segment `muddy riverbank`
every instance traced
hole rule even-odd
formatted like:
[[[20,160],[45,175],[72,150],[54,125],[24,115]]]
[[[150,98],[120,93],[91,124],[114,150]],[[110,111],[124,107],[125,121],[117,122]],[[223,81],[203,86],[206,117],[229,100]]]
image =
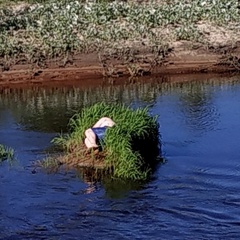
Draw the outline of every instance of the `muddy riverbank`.
[[[83,82],[92,79],[131,77],[129,78],[151,75],[169,75],[195,73],[227,73],[240,71],[240,46],[239,15],[238,11],[239,5],[236,0],[226,1],[172,1],[159,0],[151,2],[144,0],[141,4],[137,1],[116,1],[105,3],[101,2],[61,1],[41,1],[35,0],[30,3],[15,1],[11,3],[3,1],[0,5],[0,63],[0,86],[16,84],[43,84],[60,82],[64,84],[70,81]]]
[[[99,61],[99,57],[98,53],[82,54],[73,57],[64,66],[60,66],[61,61],[57,59],[45,62],[44,67],[28,64],[20,63],[12,65],[10,69],[3,69],[0,73],[0,86],[8,86],[14,84],[54,84],[59,81],[62,84],[67,84],[70,82],[79,82],[100,79],[100,80],[104,77],[112,78],[114,79],[124,77],[135,77],[149,75],[153,76],[170,75],[190,74],[195,73],[210,73],[219,74],[235,72],[239,72],[240,68],[240,42],[233,47],[226,45],[225,46],[207,50],[201,47],[196,47],[196,49],[190,49],[190,43],[186,41],[175,43],[175,45],[167,53],[163,60],[153,65],[154,57],[155,55],[138,50],[133,64],[136,70],[129,69],[129,63],[127,64],[117,57],[108,58],[105,64]]]

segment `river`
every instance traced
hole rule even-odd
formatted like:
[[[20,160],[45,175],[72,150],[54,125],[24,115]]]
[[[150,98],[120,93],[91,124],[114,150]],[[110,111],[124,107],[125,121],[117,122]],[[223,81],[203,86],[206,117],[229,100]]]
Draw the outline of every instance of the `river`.
[[[15,152],[16,161],[11,164],[5,160],[0,166],[0,239],[197,239],[239,239],[240,231],[240,82],[240,76],[218,77],[207,77],[203,74],[200,80],[192,77],[186,81],[171,82],[164,78],[132,83],[99,83],[93,86],[69,85],[64,87],[56,86],[49,88],[37,86],[26,88],[0,88],[0,143],[13,148]],[[159,165],[149,180],[143,183],[107,179],[95,182],[78,170],[72,170],[47,173],[40,169],[34,170],[34,162],[51,154],[52,148],[51,140],[61,132],[66,133],[68,129],[68,119],[81,108],[99,101],[114,102],[122,102],[134,108],[148,106],[150,114],[159,115],[163,163]]]

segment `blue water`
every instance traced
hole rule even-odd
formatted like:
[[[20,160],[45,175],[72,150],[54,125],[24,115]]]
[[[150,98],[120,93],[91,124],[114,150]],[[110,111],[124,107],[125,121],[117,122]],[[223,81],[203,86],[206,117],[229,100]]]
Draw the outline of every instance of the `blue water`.
[[[0,239],[239,239],[240,233],[240,103],[240,76],[204,80],[204,74],[202,82],[193,79],[183,83],[172,83],[153,81],[143,84],[94,86],[94,88],[78,86],[68,88],[11,90],[7,89],[0,90],[0,143],[12,147],[15,151],[17,162],[12,165],[4,161],[0,166]],[[159,115],[162,150],[165,162],[159,166],[147,183],[139,183],[107,181],[92,181],[83,177],[78,171],[68,170],[49,174],[39,170],[33,173],[33,162],[47,155],[52,146],[50,142],[60,131],[66,132],[69,117],[84,106],[98,101],[102,99],[108,102],[119,101],[135,107],[142,106],[149,106],[150,114]]]

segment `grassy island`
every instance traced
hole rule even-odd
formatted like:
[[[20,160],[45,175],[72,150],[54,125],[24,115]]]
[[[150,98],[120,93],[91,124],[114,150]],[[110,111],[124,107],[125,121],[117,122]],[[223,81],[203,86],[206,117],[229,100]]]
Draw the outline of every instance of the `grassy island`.
[[[115,178],[131,179],[135,180],[140,179],[146,179],[149,174],[156,164],[157,163],[160,152],[159,126],[157,122],[157,116],[152,117],[148,113],[147,108],[134,110],[123,105],[117,104],[112,104],[98,103],[92,106],[84,108],[81,112],[73,116],[70,120],[70,126],[72,130],[70,134],[64,137],[55,138],[53,141],[57,144],[61,145],[65,150],[65,154],[59,158],[60,162],[81,167],[90,167],[103,170],[111,173]],[[86,129],[94,125],[97,120],[105,116],[110,117],[117,124],[107,130],[102,150],[98,155],[92,154],[85,156],[86,148],[83,142],[84,138],[84,133]]]

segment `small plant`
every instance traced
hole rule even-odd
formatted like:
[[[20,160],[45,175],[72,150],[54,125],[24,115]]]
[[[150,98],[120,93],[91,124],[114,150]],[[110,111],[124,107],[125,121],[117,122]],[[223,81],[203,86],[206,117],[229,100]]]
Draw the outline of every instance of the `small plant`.
[[[2,162],[6,160],[12,161],[14,158],[14,150],[11,148],[4,146],[1,144],[0,145],[0,162]]]
[[[43,169],[49,173],[52,173],[57,172],[61,164],[57,158],[52,157],[48,157],[42,160],[39,160],[34,163],[35,168],[38,168],[39,167]]]
[[[62,137],[54,139],[53,142],[62,144],[62,148],[67,149],[67,154],[70,158],[80,149],[85,147],[83,143],[85,130],[94,125],[95,122],[102,117],[107,116],[114,120],[116,124],[114,127],[107,129],[107,133],[104,142],[102,154],[104,157],[102,158],[104,168],[112,171],[114,177],[137,180],[138,179],[146,179],[156,163],[160,152],[159,126],[157,122],[157,116],[153,117],[148,114],[148,108],[134,110],[121,104],[112,104],[98,103],[92,106],[84,108],[81,112],[73,116],[70,120],[70,127],[72,131],[63,141]],[[78,158],[79,162],[85,161],[84,157],[85,156],[79,153]]]
[[[231,66],[232,67],[239,72],[240,72],[240,57],[234,55],[230,53],[226,54],[224,54],[221,60],[218,64],[223,65]]]

